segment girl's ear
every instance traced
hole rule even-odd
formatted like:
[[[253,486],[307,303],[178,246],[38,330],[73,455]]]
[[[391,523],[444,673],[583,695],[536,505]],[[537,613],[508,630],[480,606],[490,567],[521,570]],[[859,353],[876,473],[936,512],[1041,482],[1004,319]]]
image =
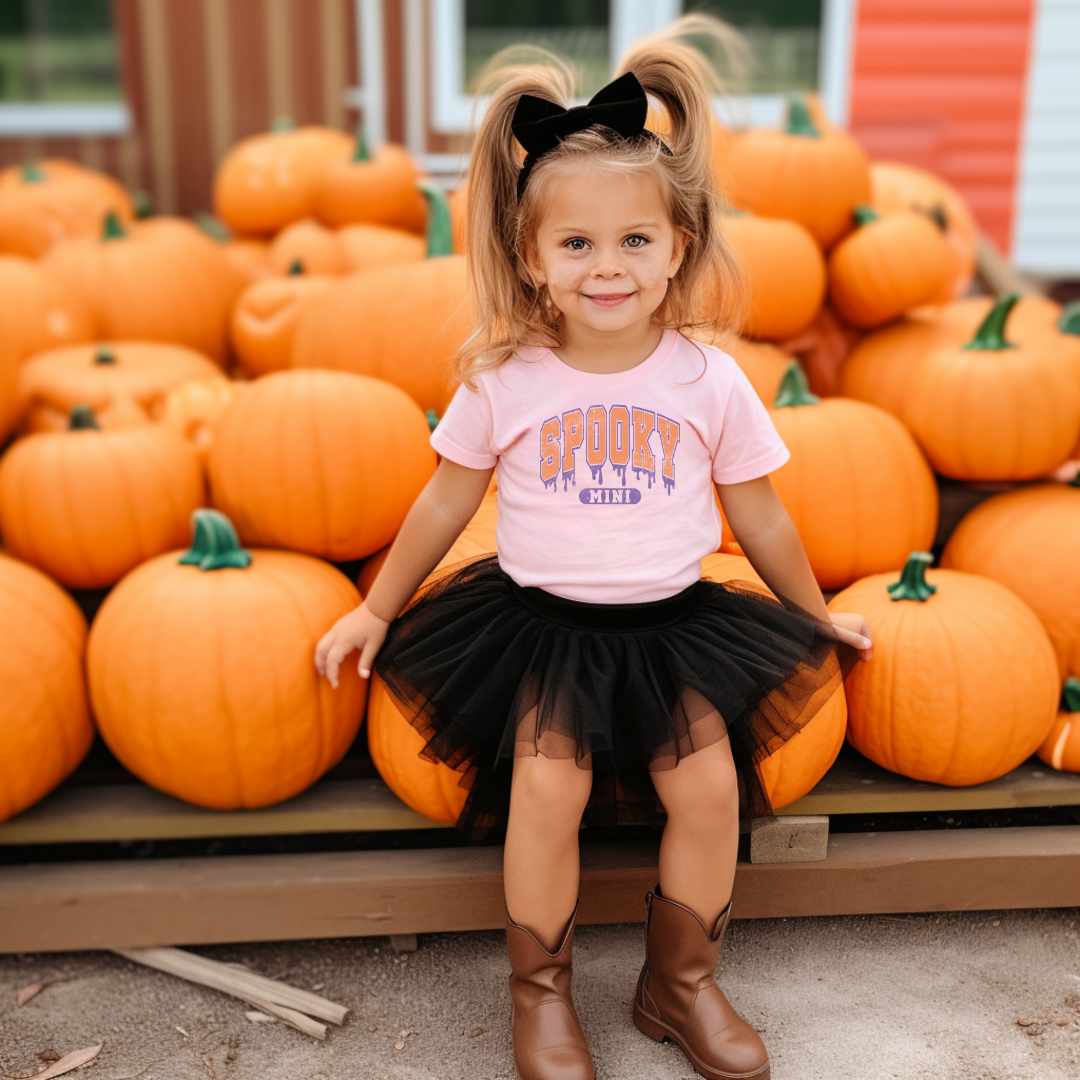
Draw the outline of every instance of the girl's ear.
[[[674,232],[672,253],[672,257],[669,265],[668,280],[674,277],[681,265],[690,239],[689,233],[682,229],[676,228]]]
[[[522,256],[523,262],[531,277],[533,286],[538,289],[546,283],[546,277],[538,257],[538,253],[535,242],[531,240],[524,245]]]

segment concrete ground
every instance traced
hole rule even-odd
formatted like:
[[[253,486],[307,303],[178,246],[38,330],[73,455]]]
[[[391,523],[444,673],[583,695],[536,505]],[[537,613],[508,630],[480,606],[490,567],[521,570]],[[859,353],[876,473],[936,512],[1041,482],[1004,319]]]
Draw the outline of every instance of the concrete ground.
[[[197,951],[320,992],[354,1010],[345,1023],[320,1043],[280,1023],[251,1023],[245,1003],[103,953],[0,956],[0,1075],[24,1078],[42,1067],[38,1054],[63,1053],[105,1041],[100,1057],[71,1076],[113,1080],[138,1077],[142,1080],[490,1080],[515,1077],[509,1029],[508,966],[501,932],[420,935],[418,952],[395,956],[385,938],[220,946]],[[734,922],[729,931],[717,976],[740,1011],[762,1032],[773,1059],[773,1080],[1076,1080],[1080,1075],[1080,909]],[[632,1026],[630,1004],[642,954],[642,925],[579,928],[575,941],[575,997],[601,1080],[688,1080],[695,1075],[677,1046],[653,1043]],[[56,980],[20,1009],[14,1003],[18,988],[40,980]]]

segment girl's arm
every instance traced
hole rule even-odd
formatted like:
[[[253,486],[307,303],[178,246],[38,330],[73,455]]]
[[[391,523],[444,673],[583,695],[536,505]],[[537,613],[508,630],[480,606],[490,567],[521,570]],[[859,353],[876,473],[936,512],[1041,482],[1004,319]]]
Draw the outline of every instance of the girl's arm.
[[[838,639],[854,646],[864,660],[870,659],[872,652],[870,628],[863,616],[846,614],[832,615],[827,608],[794,525],[772,487],[768,476],[740,483],[716,486],[729,525],[738,543],[765,584],[777,595],[789,599],[811,614],[835,626]]]
[[[375,657],[385,638],[389,624],[403,608],[418,587],[444,556],[477,510],[488,487],[493,469],[472,469],[443,458],[436,471],[411,508],[367,597],[360,606],[341,618],[318,643],[315,655],[315,667],[336,689],[341,662],[354,648],[360,651],[359,670],[362,677],[368,678]]]

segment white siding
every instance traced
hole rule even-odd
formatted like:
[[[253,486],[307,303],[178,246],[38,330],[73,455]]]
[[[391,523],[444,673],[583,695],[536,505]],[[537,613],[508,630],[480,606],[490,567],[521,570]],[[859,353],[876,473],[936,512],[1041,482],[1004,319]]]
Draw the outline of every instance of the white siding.
[[[1080,276],[1080,0],[1038,0],[1028,81],[1013,254],[1018,269],[1054,276]]]

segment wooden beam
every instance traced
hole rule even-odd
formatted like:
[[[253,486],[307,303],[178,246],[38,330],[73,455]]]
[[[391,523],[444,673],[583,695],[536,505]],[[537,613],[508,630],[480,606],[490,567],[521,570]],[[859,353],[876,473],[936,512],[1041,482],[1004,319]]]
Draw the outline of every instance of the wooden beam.
[[[0,877],[0,952],[119,948],[496,929],[504,925],[500,846],[463,848],[8,866]],[[733,915],[744,918],[1080,906],[1080,826],[833,835],[824,862],[738,865]],[[581,925],[643,921],[645,892],[656,884],[658,846],[654,843],[582,844]]]

